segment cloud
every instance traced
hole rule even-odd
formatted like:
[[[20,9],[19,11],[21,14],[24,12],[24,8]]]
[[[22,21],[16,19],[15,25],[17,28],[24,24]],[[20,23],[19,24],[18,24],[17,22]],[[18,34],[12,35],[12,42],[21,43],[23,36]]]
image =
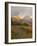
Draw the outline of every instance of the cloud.
[[[32,8],[30,7],[18,7],[14,6],[16,7],[12,6],[11,9],[11,16],[16,16],[20,15],[21,16],[28,15],[32,15]]]

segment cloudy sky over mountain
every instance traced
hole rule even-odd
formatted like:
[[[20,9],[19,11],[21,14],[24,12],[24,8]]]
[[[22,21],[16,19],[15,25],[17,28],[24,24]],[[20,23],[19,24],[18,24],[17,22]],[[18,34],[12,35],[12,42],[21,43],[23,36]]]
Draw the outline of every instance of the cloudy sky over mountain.
[[[28,15],[26,16],[30,15],[28,16],[32,15],[32,7],[23,7],[11,6],[11,16],[23,16]]]

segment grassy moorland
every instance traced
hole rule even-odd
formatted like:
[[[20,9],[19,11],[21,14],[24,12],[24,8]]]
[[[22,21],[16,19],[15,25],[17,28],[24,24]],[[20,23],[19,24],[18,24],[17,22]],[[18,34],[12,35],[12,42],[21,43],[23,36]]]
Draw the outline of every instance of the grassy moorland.
[[[13,22],[11,22],[11,39],[23,39],[28,38],[32,38],[32,26],[26,23],[19,24],[17,23],[18,24],[13,24]]]

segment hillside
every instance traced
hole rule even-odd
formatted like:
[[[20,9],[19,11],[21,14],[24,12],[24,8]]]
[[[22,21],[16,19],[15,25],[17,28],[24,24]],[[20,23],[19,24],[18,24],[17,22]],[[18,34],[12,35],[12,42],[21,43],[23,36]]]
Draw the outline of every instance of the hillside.
[[[32,38],[32,16],[12,16],[11,19],[11,39],[17,39],[28,38]]]

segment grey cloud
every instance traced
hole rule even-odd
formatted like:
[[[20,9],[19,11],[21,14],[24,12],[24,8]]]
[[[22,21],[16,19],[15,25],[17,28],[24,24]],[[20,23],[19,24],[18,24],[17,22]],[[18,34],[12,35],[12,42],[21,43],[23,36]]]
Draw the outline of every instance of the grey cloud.
[[[23,7],[11,6],[11,16],[18,16],[20,14],[24,15],[24,14],[28,15],[32,15],[32,7]]]

